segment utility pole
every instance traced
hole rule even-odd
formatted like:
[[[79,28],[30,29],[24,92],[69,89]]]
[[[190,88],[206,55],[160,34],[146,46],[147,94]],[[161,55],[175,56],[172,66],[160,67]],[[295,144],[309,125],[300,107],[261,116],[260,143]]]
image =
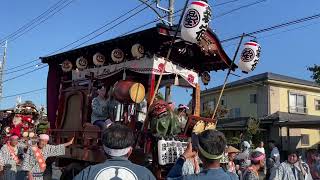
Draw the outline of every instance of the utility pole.
[[[2,61],[0,61],[0,106],[1,104],[1,103],[3,95],[3,79],[5,66],[6,60],[7,46],[7,42],[6,40],[4,47],[4,49]]]
[[[173,17],[174,11],[174,0],[167,0],[169,1],[168,16],[168,20],[169,24],[173,25],[174,21]],[[166,102],[170,102],[171,101],[172,87],[173,86],[169,85],[167,87],[166,85],[165,92],[165,100]]]

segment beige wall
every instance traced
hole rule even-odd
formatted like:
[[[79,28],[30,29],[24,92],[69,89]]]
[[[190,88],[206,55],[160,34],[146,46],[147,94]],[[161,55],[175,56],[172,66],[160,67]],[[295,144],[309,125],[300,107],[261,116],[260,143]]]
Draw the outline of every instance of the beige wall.
[[[318,92],[309,90],[306,90],[302,88],[289,87],[276,85],[271,85],[270,88],[270,112],[271,114],[277,111],[285,112],[289,112],[289,92],[293,92],[306,95],[306,100],[307,114],[309,115],[313,115],[320,116],[320,111],[315,110],[315,101],[316,99],[320,99],[320,89]]]
[[[257,87],[253,86],[245,86],[247,87],[242,87],[231,89],[227,89],[224,91],[223,98],[225,102],[226,106],[223,106],[228,109],[236,108],[240,108],[240,116],[243,117],[257,117],[258,113],[257,112],[257,104],[250,104],[250,94],[256,94],[258,95]],[[202,109],[203,103],[211,101],[215,99],[216,104],[219,94],[218,92],[210,94],[201,96],[201,111]],[[256,100],[259,100],[258,96]],[[227,113],[226,117],[229,115]]]

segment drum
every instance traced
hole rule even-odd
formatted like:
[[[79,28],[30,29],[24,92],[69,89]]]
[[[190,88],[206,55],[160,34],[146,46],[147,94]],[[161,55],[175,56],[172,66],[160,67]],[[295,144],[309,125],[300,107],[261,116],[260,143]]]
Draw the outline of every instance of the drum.
[[[113,91],[113,95],[117,101],[118,101],[121,103],[141,103],[143,100],[145,96],[145,87],[140,83],[135,82],[127,80],[119,80],[114,86]]]

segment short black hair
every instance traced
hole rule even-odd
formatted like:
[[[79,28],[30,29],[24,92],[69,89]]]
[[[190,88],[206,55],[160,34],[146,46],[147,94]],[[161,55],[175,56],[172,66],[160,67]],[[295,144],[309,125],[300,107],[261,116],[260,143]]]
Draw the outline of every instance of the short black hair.
[[[250,158],[253,159],[254,159],[263,155],[263,153],[259,151],[254,151],[250,154]],[[260,161],[251,160],[251,164],[258,165],[256,164],[260,164]]]
[[[288,152],[288,156],[293,154],[297,154],[296,155],[298,158],[301,154],[300,151],[296,150],[289,150]]]
[[[275,141],[273,140],[269,140],[268,143],[272,143],[275,144]]]
[[[215,130],[206,130],[199,134],[198,138],[199,142],[198,142],[201,148],[210,154],[215,155],[219,155],[223,154],[226,147],[226,139],[223,133],[219,131]],[[207,160],[208,164],[209,163],[213,162],[213,160]],[[201,156],[201,153],[200,154]]]
[[[133,131],[128,127],[119,123],[115,123],[111,125],[103,132],[102,141],[103,145],[109,148],[114,149],[123,149],[134,145],[135,139],[135,137]]]

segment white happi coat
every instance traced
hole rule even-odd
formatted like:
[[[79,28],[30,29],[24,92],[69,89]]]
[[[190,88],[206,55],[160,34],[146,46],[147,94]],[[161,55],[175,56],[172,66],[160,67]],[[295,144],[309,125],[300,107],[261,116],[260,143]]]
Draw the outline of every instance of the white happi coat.
[[[282,163],[271,173],[270,180],[312,180],[311,174],[310,173],[310,169],[309,167],[306,163],[302,162],[303,167],[306,172],[306,174],[305,176],[301,175],[301,169],[298,163],[297,163],[293,165],[286,161]],[[294,171],[293,173],[293,169],[294,167]]]
[[[7,144],[4,144],[1,149],[0,152],[0,165],[3,166],[4,173],[4,177],[2,177],[6,180],[15,180],[17,175],[17,171],[21,170],[20,169],[16,162],[11,155]],[[18,154],[22,154],[23,152],[24,145],[19,143],[16,147],[13,147],[15,153],[18,157]]]
[[[34,153],[34,152],[31,147],[29,147],[27,153],[24,154],[24,159],[22,165],[22,170],[28,171],[32,173],[34,177],[32,178],[35,180],[43,180],[43,176],[36,176],[36,174],[38,175],[42,173],[38,162]],[[65,147],[63,144],[59,145],[51,145],[47,144],[41,151],[44,159],[45,160],[49,157],[56,156],[60,156],[65,154]]]

